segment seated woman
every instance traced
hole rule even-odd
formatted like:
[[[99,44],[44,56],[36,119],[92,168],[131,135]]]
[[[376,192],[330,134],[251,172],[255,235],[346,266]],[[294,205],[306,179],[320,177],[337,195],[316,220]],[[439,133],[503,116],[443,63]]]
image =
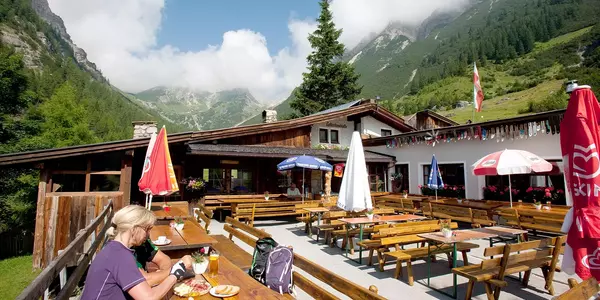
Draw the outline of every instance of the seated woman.
[[[289,197],[301,197],[301,194],[299,190],[296,186],[295,183],[291,183],[290,187],[287,190],[287,191],[286,195]]]
[[[81,300],[96,299],[162,299],[170,290],[174,284],[184,276],[186,267],[183,261],[179,261],[171,267],[169,273],[165,279],[155,287],[151,287],[138,267],[131,247],[141,245],[148,240],[149,233],[155,223],[156,219],[152,212],[141,206],[129,205],[116,212],[112,220],[113,226],[106,232],[111,239],[96,256],[89,268]]]

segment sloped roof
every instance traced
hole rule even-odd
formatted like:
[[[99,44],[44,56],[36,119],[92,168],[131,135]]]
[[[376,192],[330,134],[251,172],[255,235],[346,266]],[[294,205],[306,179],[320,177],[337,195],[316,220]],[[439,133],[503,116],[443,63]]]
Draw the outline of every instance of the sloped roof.
[[[350,102],[337,106],[312,114],[312,116],[317,115],[321,115],[325,114],[342,110],[352,107],[359,104],[364,100],[361,99],[359,100],[358,100]]]
[[[371,115],[376,118],[403,132],[411,131],[415,129],[404,122],[401,118],[373,103],[365,103],[356,106],[323,114],[311,115],[295,119],[274,122],[212,130],[169,134],[168,139],[170,144],[202,142],[242,136],[274,132],[302,127],[346,117],[364,115]],[[0,155],[0,165],[11,165],[67,157],[115,151],[129,150],[147,146],[150,138],[141,138],[76,146],[41,150]]]

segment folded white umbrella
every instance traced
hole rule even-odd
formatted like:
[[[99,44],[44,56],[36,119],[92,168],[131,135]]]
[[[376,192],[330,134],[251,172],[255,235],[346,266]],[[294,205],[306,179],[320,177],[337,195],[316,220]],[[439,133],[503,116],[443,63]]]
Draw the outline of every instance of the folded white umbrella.
[[[367,170],[362,141],[359,133],[356,130],[353,134],[343,176],[337,203],[337,206],[347,211],[353,211],[357,212],[367,209],[371,209],[373,208],[371,197]]]

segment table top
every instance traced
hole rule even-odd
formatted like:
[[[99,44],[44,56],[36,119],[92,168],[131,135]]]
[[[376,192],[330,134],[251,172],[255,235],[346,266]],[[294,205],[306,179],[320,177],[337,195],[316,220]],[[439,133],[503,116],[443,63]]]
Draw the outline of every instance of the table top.
[[[224,203],[230,204],[235,203],[259,203],[266,202],[267,200],[263,198],[241,198],[235,199],[237,198],[227,199],[229,198],[223,199],[217,199],[217,201]],[[271,198],[268,201],[277,201],[273,198]]]
[[[208,276],[208,274],[196,275],[197,278],[205,278],[213,287],[222,284],[235,285],[240,287],[240,292],[235,296],[227,298],[215,298],[209,293],[199,297],[195,297],[194,299],[271,299],[292,299],[290,295],[281,295],[270,289],[257,281],[251,277],[245,272],[240,269],[223,256],[219,257],[219,274],[214,278]],[[187,300],[187,297],[180,297],[173,295],[169,300]]]
[[[331,210],[330,209],[326,207],[312,207],[310,208],[304,208],[303,210],[313,213],[323,212],[327,212]]]
[[[426,219],[426,217],[409,214],[402,215],[395,215],[379,216],[375,216],[371,221],[367,217],[351,218],[342,218],[337,220],[345,223],[354,225],[375,223],[386,222],[402,221],[417,220]]]
[[[528,231],[519,229],[506,227],[496,226],[493,226],[489,227],[480,228],[476,229],[472,229],[481,232],[487,232],[485,233],[495,234],[499,236],[516,235],[528,233]]]
[[[184,205],[179,205],[172,203],[169,211],[165,211],[162,207],[162,203],[153,204],[151,208],[152,211],[158,220],[165,219],[186,218],[190,218],[189,212],[187,209],[187,201]]]
[[[157,240],[159,236],[163,235],[172,241],[170,244],[163,246],[158,246],[161,251],[199,248],[212,245],[218,242],[208,234],[196,221],[190,220],[184,220],[184,227],[181,231],[174,228],[169,225],[155,225],[150,232],[150,236],[153,241]]]
[[[441,232],[417,234],[417,236],[427,239],[447,244],[451,244],[470,240],[479,239],[484,239],[493,237],[497,237],[498,235],[493,233],[483,232],[471,229],[466,229],[464,230],[453,230],[453,236],[449,238],[444,237],[443,233]]]

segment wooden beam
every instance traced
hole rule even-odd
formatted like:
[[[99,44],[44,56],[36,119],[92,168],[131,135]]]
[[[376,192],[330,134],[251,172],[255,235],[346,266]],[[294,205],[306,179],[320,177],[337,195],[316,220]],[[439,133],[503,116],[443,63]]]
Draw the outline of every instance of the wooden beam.
[[[46,233],[44,251],[43,255],[45,256],[45,260],[46,264],[50,262],[54,256],[56,241],[56,231],[58,215],[58,211],[59,207],[58,202],[59,196],[53,196],[50,202],[50,210],[47,227],[46,229],[45,227]]]
[[[131,179],[132,175],[132,170],[133,154],[129,155],[126,153],[122,159],[120,175],[120,180],[119,191],[123,192],[123,205],[126,206],[130,204]],[[128,151],[129,153],[133,151]]]
[[[86,174],[95,175],[121,175],[122,171],[121,170],[117,171],[90,171],[90,172],[82,170],[56,170],[51,172],[54,174],[62,174],[83,175],[88,175]]]
[[[36,219],[34,240],[33,261],[33,268],[37,269],[41,268],[42,262],[42,256],[44,252],[44,234],[45,230],[44,225],[44,221],[45,199],[46,196],[47,182],[50,174],[48,169],[41,169],[40,172],[40,176],[38,186],[37,206],[36,211]]]
[[[84,191],[87,192],[91,191],[90,190],[91,180],[91,173],[90,175],[91,169],[91,159],[88,158],[87,163],[87,168],[85,176],[85,187]]]

